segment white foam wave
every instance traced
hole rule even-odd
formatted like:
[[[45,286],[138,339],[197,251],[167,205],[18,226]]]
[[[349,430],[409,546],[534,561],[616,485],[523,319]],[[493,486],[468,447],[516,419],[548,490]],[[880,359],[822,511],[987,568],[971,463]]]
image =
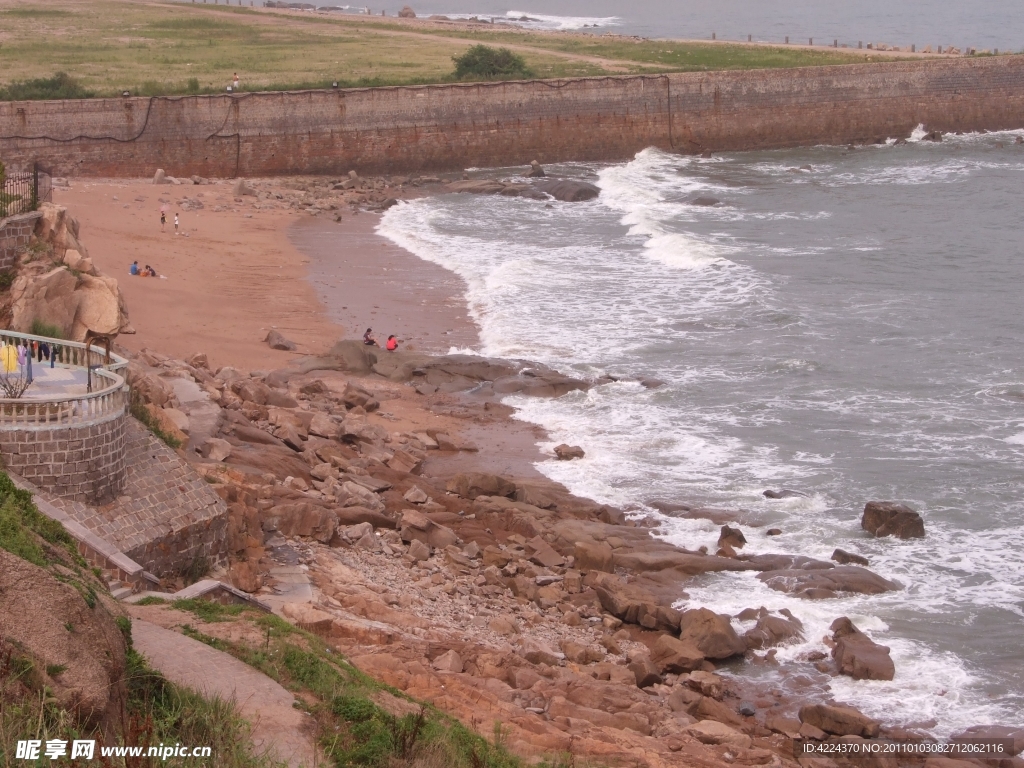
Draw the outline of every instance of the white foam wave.
[[[596,28],[617,26],[622,22],[619,16],[601,17],[581,17],[540,14],[514,10],[506,12],[506,20],[527,27],[557,30],[573,30],[587,28]]]
[[[623,22],[619,16],[599,17],[550,15],[516,10],[509,10],[504,15],[488,13],[441,13],[449,18],[462,20],[473,19],[509,24],[528,29],[559,31],[568,31],[595,28],[605,28],[618,26]]]

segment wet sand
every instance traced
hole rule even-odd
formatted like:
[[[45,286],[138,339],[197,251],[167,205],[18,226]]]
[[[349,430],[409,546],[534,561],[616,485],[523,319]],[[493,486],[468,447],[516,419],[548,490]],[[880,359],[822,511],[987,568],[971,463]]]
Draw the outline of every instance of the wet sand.
[[[287,230],[291,243],[310,259],[309,278],[331,321],[344,328],[346,338],[360,338],[368,326],[381,344],[392,333],[399,338],[404,349],[445,355],[452,348],[479,348],[478,326],[467,316],[464,282],[448,270],[419,258],[374,232],[381,217],[371,212],[355,215],[345,214],[341,223],[324,218],[303,217]]]

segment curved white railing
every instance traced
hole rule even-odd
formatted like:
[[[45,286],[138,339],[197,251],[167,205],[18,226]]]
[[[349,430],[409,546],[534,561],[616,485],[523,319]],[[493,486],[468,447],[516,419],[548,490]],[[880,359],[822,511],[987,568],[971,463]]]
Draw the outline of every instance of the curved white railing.
[[[0,429],[13,429],[21,427],[45,426],[81,425],[107,420],[124,412],[128,403],[128,389],[124,377],[117,372],[127,367],[128,360],[112,353],[108,360],[105,350],[92,345],[3,330],[0,333],[0,346],[24,340],[46,343],[55,357],[54,363],[63,367],[85,370],[92,368],[93,391],[78,395],[62,395],[47,397],[0,398]],[[37,364],[41,366],[49,365],[48,361]]]
[[[56,350],[56,363],[69,367],[85,369],[89,367],[96,368],[101,367],[111,371],[119,371],[125,369],[128,365],[127,359],[112,352],[108,361],[105,350],[95,345],[88,346],[84,343],[50,338],[7,330],[0,330],[0,345],[6,345],[10,340],[17,344],[20,340],[35,341],[48,344],[51,350]]]

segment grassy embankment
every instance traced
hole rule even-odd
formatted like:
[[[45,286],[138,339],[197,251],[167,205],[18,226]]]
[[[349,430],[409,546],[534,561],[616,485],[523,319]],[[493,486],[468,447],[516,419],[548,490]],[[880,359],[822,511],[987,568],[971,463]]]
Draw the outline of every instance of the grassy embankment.
[[[543,78],[655,72],[789,67],[870,61],[859,54],[777,47],[633,40],[612,36],[563,35],[402,24],[393,19],[276,13],[220,5],[102,0],[50,0],[44,5],[16,0],[0,7],[0,49],[4,64],[0,80],[0,99],[116,95],[127,89],[134,95],[169,95],[223,91],[237,71],[244,90],[324,87],[335,81],[344,86],[411,84],[446,82],[452,79],[453,59],[475,43],[510,47],[525,58],[532,73]],[[44,87],[4,88],[12,84],[47,78],[62,70],[73,77],[78,90],[63,83]]]
[[[279,768],[277,763],[253,752],[249,735],[252,727],[238,715],[233,703],[203,697],[192,691],[175,686],[147,666],[144,659],[131,647],[131,623],[126,616],[113,616],[108,609],[109,600],[101,598],[107,586],[78,554],[73,540],[61,525],[40,513],[28,492],[17,489],[6,474],[0,472],[0,548],[38,568],[35,588],[48,595],[45,584],[51,578],[75,588],[88,611],[103,621],[113,621],[126,640],[124,695],[119,723],[113,724],[119,744],[138,746],[179,743],[211,746],[211,758],[171,759],[161,765],[187,765],[208,768]],[[64,665],[45,664],[26,646],[5,636],[0,634],[0,768],[20,766],[67,766],[80,763],[65,757],[52,761],[44,756],[35,762],[16,758],[18,740],[46,740],[103,739],[96,725],[89,726],[51,694],[53,681],[70,668]],[[127,768],[124,758],[110,758],[104,764],[115,768]],[[49,648],[52,638],[38,637],[38,647]],[[148,758],[131,762],[132,767],[152,764]],[[19,590],[33,590],[33,583],[18,582]],[[63,630],[73,634],[77,628],[68,621]]]

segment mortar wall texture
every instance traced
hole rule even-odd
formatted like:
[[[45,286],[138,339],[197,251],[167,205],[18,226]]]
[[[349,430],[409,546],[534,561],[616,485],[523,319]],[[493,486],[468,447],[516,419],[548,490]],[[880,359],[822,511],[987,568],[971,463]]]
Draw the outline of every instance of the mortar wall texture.
[[[85,503],[105,503],[113,500],[124,489],[126,473],[125,415],[124,411],[101,422],[79,426],[25,427],[0,430],[0,454],[7,467],[36,486],[64,498]]]
[[[0,271],[10,270],[15,264],[18,256],[29,243],[37,220],[43,215],[37,211],[0,219]]]
[[[147,570],[161,577],[180,575],[201,560],[212,566],[225,563],[227,531],[227,506],[208,483],[176,453],[131,417],[125,417],[125,480],[121,495],[108,504],[100,505],[48,495],[45,499],[80,524],[112,544]]]
[[[919,124],[945,132],[1024,128],[1024,55],[785,69],[291,92],[270,92],[195,96],[0,103],[0,157],[12,168],[39,162],[55,175],[146,177],[163,167],[170,176],[237,177],[285,174],[408,173],[574,160],[620,161],[649,146],[688,153],[866,142],[908,135]]]

